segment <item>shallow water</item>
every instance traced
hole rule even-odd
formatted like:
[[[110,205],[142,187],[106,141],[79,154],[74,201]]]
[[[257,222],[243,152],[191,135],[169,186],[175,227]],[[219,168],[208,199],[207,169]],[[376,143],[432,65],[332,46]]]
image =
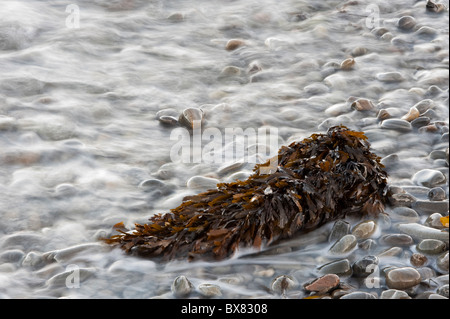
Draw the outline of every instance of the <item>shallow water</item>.
[[[148,260],[125,255],[121,250],[103,246],[99,238],[112,234],[111,226],[122,221],[131,229],[135,223],[145,223],[151,215],[176,207],[185,195],[197,193],[203,189],[186,187],[192,176],[204,176],[223,181],[248,175],[254,163],[221,170],[230,163],[181,163],[171,161],[170,152],[176,141],[169,138],[175,127],[160,124],[157,112],[163,109],[178,114],[188,107],[202,108],[206,117],[205,128],[277,128],[279,146],[301,139],[340,123],[367,133],[375,153],[385,158],[391,184],[404,187],[419,199],[427,199],[428,188],[414,187],[413,175],[423,169],[439,169],[447,178],[442,184],[448,199],[448,164],[442,154],[448,146],[448,22],[448,13],[434,14],[426,12],[423,1],[363,1],[346,3],[339,1],[177,1],[111,0],[79,1],[73,6],[53,1],[2,1],[0,17],[0,237],[0,298],[72,297],[77,298],[131,298],[172,297],[170,287],[175,277],[184,273],[195,286],[205,282],[219,284],[224,298],[280,297],[270,290],[270,283],[278,275],[290,275],[300,284],[318,276],[318,266],[339,258],[326,253],[332,244],[327,239],[331,224],[260,254],[244,252],[229,260],[217,263],[175,261],[163,266]],[[401,119],[417,102],[431,99],[432,106],[426,115],[437,129],[429,132],[416,128],[386,128],[376,116],[380,109],[388,110],[392,118]],[[416,248],[406,247],[399,256],[386,259],[383,265],[409,266],[409,256]],[[374,239],[395,230],[395,220],[380,217]],[[357,98],[370,99],[375,107],[367,111],[353,110],[350,105]],[[398,28],[397,23],[401,16],[413,16],[417,24],[409,32]],[[234,50],[224,49],[229,39],[242,39],[246,44]],[[339,70],[340,63],[353,55],[356,64],[349,70]],[[366,255],[366,251],[358,249],[342,257],[354,261]],[[156,178],[162,183],[150,182],[145,186],[142,182]],[[420,214],[421,222],[430,214]],[[348,219],[354,226],[359,220]]]

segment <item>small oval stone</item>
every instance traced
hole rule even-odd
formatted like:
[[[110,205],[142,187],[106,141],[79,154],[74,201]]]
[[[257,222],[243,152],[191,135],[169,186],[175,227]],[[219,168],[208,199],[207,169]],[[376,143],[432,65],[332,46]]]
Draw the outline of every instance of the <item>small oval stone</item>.
[[[385,72],[383,73],[378,73],[376,76],[377,79],[382,82],[388,82],[386,83],[396,82],[400,82],[404,80],[405,80],[402,74],[398,72]]]
[[[201,176],[192,176],[187,182],[187,187],[191,189],[207,189],[216,188],[216,186],[219,182],[219,180],[218,179]]]
[[[198,291],[204,296],[210,298],[214,297],[218,297],[222,296],[222,292],[220,286],[212,284],[208,284],[204,283],[206,284],[200,284],[198,287]]]
[[[194,124],[197,128],[204,120],[204,114],[202,110],[197,108],[186,108],[180,115],[178,119],[179,124],[189,129],[190,130],[194,129]]]
[[[434,187],[439,184],[444,183],[446,179],[445,175],[441,172],[437,170],[429,169],[423,169],[414,174],[412,178],[413,183],[417,185],[428,187]]]
[[[449,271],[449,253],[448,251],[444,253],[440,255],[439,255],[436,261],[437,266],[441,269],[447,272]]]
[[[406,224],[399,224],[398,229],[403,232],[410,235],[415,238],[420,239],[436,239],[448,242],[449,238],[449,234],[440,230],[429,227],[416,223],[408,223]]]
[[[427,226],[438,229],[442,229],[446,228],[443,224],[441,220],[442,216],[443,218],[442,214],[438,213],[433,213],[427,218],[424,224],[426,226]]]
[[[387,245],[404,246],[409,246],[415,243],[412,237],[406,234],[389,234],[381,237],[381,239],[382,243]]]
[[[411,123],[405,120],[401,119],[387,119],[382,122],[380,127],[384,129],[389,129],[396,130],[402,132],[408,132],[412,130]]]
[[[374,295],[367,292],[359,291],[355,291],[348,294],[343,295],[340,299],[378,299]]]
[[[357,242],[357,238],[353,235],[349,234],[344,236],[333,245],[329,250],[330,253],[335,254],[344,254],[349,252],[356,246]]]
[[[384,109],[380,109],[377,114],[377,119],[382,121],[391,117],[391,115],[388,111]]]
[[[177,277],[176,277],[171,287],[171,290],[173,294],[177,297],[185,297],[187,296],[193,291],[194,287],[192,283],[185,276],[181,275]]]
[[[358,99],[352,103],[351,106],[354,109],[358,111],[365,111],[372,110],[374,107],[373,103],[370,100],[366,99]]]
[[[387,289],[389,290],[382,291],[380,298],[381,299],[411,299],[411,298],[406,292],[402,290],[392,289]]]
[[[408,31],[412,29],[416,26],[416,20],[411,16],[404,16],[400,18],[397,24],[398,28],[402,30]]]
[[[425,265],[428,260],[428,258],[424,255],[419,253],[415,253],[410,257],[410,261],[413,266],[417,267],[421,267],[424,265]]]
[[[368,238],[375,232],[376,228],[376,223],[373,221],[365,221],[358,224],[352,229],[352,234],[357,237],[355,238],[362,239],[366,239]]]
[[[411,122],[412,127],[419,128],[425,126],[429,124],[431,120],[429,117],[423,116],[421,116],[415,119]]]
[[[228,41],[225,47],[227,51],[228,50],[231,51],[236,49],[246,44],[245,43],[243,40],[237,39],[232,39]]]
[[[334,224],[331,230],[330,234],[328,238],[328,242],[335,242],[340,239],[344,236],[350,233],[350,225],[347,221],[339,220],[334,223]]]
[[[386,274],[386,283],[389,288],[394,289],[404,290],[413,287],[417,285],[421,282],[421,277],[419,272],[415,269],[411,267],[402,267],[389,270]]]
[[[420,114],[416,107],[411,107],[408,113],[401,118],[403,120],[407,120],[405,121],[411,122],[417,118],[418,118]]]
[[[446,193],[444,189],[440,187],[434,187],[429,191],[427,195],[429,200],[432,201],[442,201],[446,199]]]
[[[334,274],[328,274],[314,280],[311,282],[304,285],[304,289],[311,292],[324,293],[328,292],[338,287],[340,280],[339,276],[338,276]]]
[[[349,260],[347,259],[340,259],[342,260],[333,261],[329,263],[323,265],[318,268],[319,272],[319,274],[330,274],[343,275],[347,275],[351,273],[351,269]]]
[[[343,70],[349,70],[353,69],[353,68],[355,64],[355,60],[353,58],[349,58],[345,60],[340,64],[340,69]]]
[[[436,254],[440,253],[444,251],[446,247],[446,245],[443,241],[434,239],[424,239],[416,246],[417,250],[425,254]]]

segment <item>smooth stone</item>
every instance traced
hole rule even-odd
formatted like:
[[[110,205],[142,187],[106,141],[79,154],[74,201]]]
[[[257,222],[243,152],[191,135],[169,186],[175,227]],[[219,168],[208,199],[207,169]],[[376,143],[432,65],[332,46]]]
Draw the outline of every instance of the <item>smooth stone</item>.
[[[374,267],[379,264],[379,260],[376,256],[368,255],[358,260],[354,263],[352,267],[353,271],[353,275],[357,277],[366,277],[373,273],[375,269]]]
[[[158,119],[162,124],[170,126],[174,126],[178,124],[178,118],[177,118],[173,116],[163,115],[158,118]]]
[[[334,224],[331,230],[330,234],[328,238],[328,242],[333,243],[331,242],[335,242],[340,239],[344,236],[350,233],[350,225],[347,221],[339,220],[334,223]]]
[[[198,290],[200,294],[204,296],[209,298],[214,297],[218,297],[222,296],[222,292],[220,286],[212,284],[201,284],[198,286]]]
[[[204,114],[202,110],[197,108],[187,108],[179,115],[178,122],[181,125],[191,130],[198,128],[199,128],[200,124],[204,121]]]
[[[447,285],[444,285],[438,288],[436,292],[440,295],[444,296],[445,298],[449,298],[449,284],[445,284]]]
[[[421,267],[427,263],[428,259],[425,255],[419,253],[415,253],[411,255],[410,260],[411,264],[416,267]]]
[[[348,294],[343,295],[340,299],[377,299],[377,297],[367,292],[359,291],[355,291]]]
[[[434,108],[435,106],[435,102],[431,99],[425,99],[417,103],[412,107],[414,107],[422,114],[429,110]]]
[[[173,294],[177,297],[185,297],[189,295],[194,289],[194,287],[192,283],[185,276],[181,275],[177,277],[176,277],[173,283],[172,282],[171,290]]]
[[[404,246],[409,246],[415,243],[412,237],[408,235],[404,234],[389,234],[381,237],[381,239],[382,243],[387,245]]]
[[[429,227],[416,223],[408,223],[406,224],[399,224],[398,227],[399,230],[407,234],[412,236],[413,238],[422,239],[436,239],[441,240],[445,242],[449,241],[449,234],[440,230]]]
[[[419,111],[415,107],[411,107],[407,114],[402,117],[401,118],[401,119],[406,121],[411,122],[419,117],[420,115]]]
[[[319,273],[320,275],[327,274],[334,274],[342,276],[343,275],[347,275],[351,273],[351,268],[350,263],[348,259],[340,259],[342,260],[333,261],[318,267]]]
[[[437,170],[431,169],[424,169],[415,173],[412,178],[413,183],[417,185],[423,186],[431,188],[443,183],[447,180],[443,173]]]
[[[353,69],[353,68],[355,64],[355,60],[352,58],[348,58],[341,62],[340,67],[341,70],[349,70]]]
[[[428,280],[436,277],[436,271],[428,267],[422,267],[417,269],[417,271],[420,273],[422,281]]]
[[[370,237],[375,231],[377,227],[375,222],[373,221],[364,221],[354,226],[351,233],[358,239],[366,239]]]
[[[386,273],[386,283],[389,288],[403,290],[411,288],[417,285],[421,282],[421,276],[419,272],[415,269],[411,267],[403,267],[399,268],[395,268],[390,270]]]
[[[16,249],[10,249],[12,250],[7,250],[1,253],[0,254],[0,262],[5,263],[12,263],[19,262],[24,258],[25,254],[22,250]]]
[[[372,251],[376,249],[377,248],[377,244],[375,240],[371,239],[366,239],[358,244],[358,247],[361,249],[368,251]]]
[[[192,176],[187,182],[187,187],[191,189],[200,189],[204,188],[211,189],[215,189],[217,185],[220,181],[218,179],[201,176]]]
[[[328,292],[338,287],[338,286],[340,282],[340,277],[335,274],[327,274],[325,275],[315,279],[312,281],[304,285],[304,289],[311,292],[324,293]]]
[[[241,74],[241,70],[239,67],[233,66],[226,66],[221,72],[219,76],[220,78],[229,77],[233,77],[240,76]]]
[[[426,26],[422,26],[415,32],[417,35],[430,36],[434,36],[439,32],[434,28]]]
[[[50,251],[43,254],[43,258],[51,262],[55,261],[61,263],[69,261],[79,254],[88,255],[93,253],[91,252],[98,252],[104,250],[105,246],[99,243],[85,243],[87,244],[82,244],[58,250]]]
[[[408,132],[412,130],[412,128],[411,123],[405,120],[399,119],[386,119],[381,123],[380,127],[384,129],[389,129],[396,130],[402,132]]]
[[[417,250],[425,254],[437,254],[442,252],[446,249],[446,245],[443,241],[434,239],[424,239],[416,246]]]
[[[374,107],[374,106],[371,100],[365,99],[359,98],[361,99],[358,99],[351,104],[351,108],[352,108],[358,111],[368,111],[373,109]]]
[[[392,247],[384,251],[377,255],[378,258],[382,258],[398,256],[402,254],[403,253],[403,249],[400,247]]]
[[[389,82],[400,82],[404,80],[404,78],[402,74],[398,72],[385,72],[383,73],[378,73],[376,76],[376,77],[379,81],[391,83]]]
[[[436,258],[436,263],[439,268],[447,272],[449,271],[449,253],[448,251],[438,256],[437,260]]]
[[[444,189],[440,187],[433,187],[428,193],[428,199],[431,201],[442,201],[446,199],[446,193]]]
[[[428,125],[430,123],[431,119],[429,117],[423,116],[421,116],[415,119],[411,122],[412,127],[417,128],[423,127]]]
[[[236,50],[238,48],[245,45],[245,42],[243,40],[237,39],[230,39],[226,44],[225,49],[231,51]]]
[[[344,254],[349,252],[356,246],[357,242],[357,238],[353,235],[349,234],[344,236],[335,243],[329,250],[330,253],[335,254]]]
[[[442,229],[446,228],[442,223],[441,218],[443,217],[442,214],[438,213],[433,213],[425,220],[424,225],[430,227],[438,229]]]
[[[281,275],[275,278],[274,278],[272,282],[270,287],[272,291],[283,295],[287,292],[286,291],[291,289],[295,287],[296,285],[295,281],[289,276],[285,275]]]
[[[380,296],[380,299],[411,299],[411,298],[406,292],[402,290],[393,289],[383,290]]]
[[[381,121],[382,121],[386,119],[391,118],[392,116],[389,112],[388,110],[384,109],[380,109],[377,114],[377,119]]]
[[[418,214],[414,209],[407,207],[395,207],[390,214],[391,219],[398,221],[416,222],[420,220],[420,218]]]
[[[433,201],[423,200],[419,200],[417,201],[411,205],[412,208],[419,212],[424,213],[433,213],[437,212],[442,213],[448,212],[449,208],[449,202],[448,200],[442,201]]]
[[[411,16],[404,16],[400,18],[397,24],[397,27],[402,30],[408,31],[412,29],[416,26],[416,20]]]

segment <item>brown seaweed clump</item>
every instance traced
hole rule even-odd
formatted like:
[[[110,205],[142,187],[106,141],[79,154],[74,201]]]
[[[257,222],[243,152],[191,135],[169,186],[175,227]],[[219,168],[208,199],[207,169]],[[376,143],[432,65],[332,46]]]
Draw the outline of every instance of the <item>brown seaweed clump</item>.
[[[343,126],[337,126],[329,129],[326,134],[314,134],[300,142],[295,142],[278,150],[278,166],[267,169],[271,162],[256,165],[254,172],[247,180],[228,183],[218,183],[217,188],[192,196],[186,197],[181,205],[165,214],[157,214],[150,218],[150,223],[142,225],[136,223],[134,231],[125,230],[122,223],[115,225],[115,229],[121,233],[105,240],[107,243],[120,245],[125,251],[151,257],[160,257],[164,260],[184,258],[192,259],[221,259],[231,256],[241,247],[250,247],[259,248],[267,246],[281,239],[290,237],[301,230],[311,230],[333,219],[342,218],[348,214],[375,215],[384,212],[384,206],[387,201],[387,174],[384,170],[379,157],[372,153],[366,136],[361,132],[353,131]]]

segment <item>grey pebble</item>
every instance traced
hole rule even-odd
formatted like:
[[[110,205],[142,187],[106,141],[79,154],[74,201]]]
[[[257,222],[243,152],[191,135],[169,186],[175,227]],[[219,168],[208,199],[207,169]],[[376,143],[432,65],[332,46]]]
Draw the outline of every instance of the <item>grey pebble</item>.
[[[375,240],[371,239],[367,239],[365,240],[360,242],[358,245],[359,248],[368,251],[372,251],[376,249],[377,248],[377,244]]]
[[[436,186],[445,182],[446,178],[443,173],[437,170],[431,169],[424,169],[415,173],[412,178],[413,183],[417,185],[428,187],[432,188]]]
[[[379,257],[377,258],[382,258],[389,257],[398,256],[402,254],[403,250],[401,247],[392,247],[388,249],[383,251],[377,255]]]
[[[385,72],[383,73],[378,73],[376,76],[376,77],[379,81],[386,82],[400,82],[404,80],[404,78],[402,74],[398,72]]]
[[[429,124],[431,120],[429,117],[423,116],[421,116],[415,119],[411,122],[411,126],[415,128],[419,128],[425,126]]]
[[[438,229],[443,229],[446,227],[441,223],[442,214],[438,213],[433,213],[425,220],[424,225],[427,226]]]
[[[395,207],[389,215],[390,215],[391,219],[398,221],[416,222],[420,220],[420,218],[418,214],[414,209],[407,207]]]
[[[429,110],[434,108],[435,107],[435,103],[433,100],[429,99],[425,99],[415,104],[414,107],[417,108],[420,113],[421,114],[422,114]]]
[[[220,286],[213,284],[204,283],[199,285],[198,288],[199,293],[205,297],[211,298],[214,297],[218,297],[222,296],[222,292]]]
[[[343,220],[339,220],[334,223],[334,224],[331,230],[330,234],[328,238],[328,242],[335,242],[340,239],[344,236],[350,233],[350,224],[347,222]]]
[[[437,212],[442,213],[448,212],[449,208],[449,202],[448,200],[442,201],[433,201],[423,200],[419,200],[417,201],[411,205],[412,208],[419,212],[424,213],[433,213]]]
[[[194,289],[194,287],[192,283],[188,280],[186,276],[181,275],[177,277],[176,277],[173,283],[172,282],[171,290],[175,297],[185,297],[189,295]]]
[[[447,272],[449,271],[449,253],[448,251],[444,253],[440,255],[439,255],[436,261],[436,265],[441,269]]]
[[[350,275],[351,271],[350,263],[348,259],[342,259],[334,261],[333,261],[323,265],[319,266],[318,270],[320,275],[329,274],[335,274],[341,276],[346,275]]]
[[[408,132],[412,130],[411,122],[410,124],[407,120],[398,119],[387,119],[382,122],[380,127],[384,129],[389,129],[396,130],[402,132]]]
[[[397,24],[398,28],[402,30],[408,31],[414,28],[416,24],[416,23],[415,19],[411,16],[404,16],[400,18]]]
[[[411,298],[406,292],[402,290],[393,289],[389,289],[381,292],[380,299],[411,299]]]
[[[364,221],[354,226],[351,232],[357,239],[366,239],[370,237],[375,231],[377,227],[376,223],[371,220],[367,220],[369,221]]]
[[[449,298],[449,284],[445,284],[447,285],[444,285],[438,288],[436,292],[440,295],[444,296],[445,298]]]
[[[7,250],[1,253],[0,256],[0,262],[3,263],[13,263],[18,262],[22,260],[23,257],[24,259],[25,253],[21,250],[17,249],[13,249],[11,250]]]
[[[357,243],[357,238],[353,235],[349,234],[344,236],[335,243],[328,251],[332,254],[344,254],[349,252],[355,247]]]
[[[192,176],[187,182],[187,187],[193,189],[215,189],[217,184],[220,183],[218,179],[201,176]]]
[[[414,241],[412,237],[406,234],[388,234],[381,237],[381,241],[382,243],[387,245],[404,246],[408,246],[413,245]]]
[[[378,298],[374,295],[370,293],[361,291],[355,291],[348,294],[343,295],[340,299],[376,299]]]
[[[356,261],[352,266],[354,276],[359,277],[366,277],[368,276],[375,271],[375,266],[378,265],[379,261],[378,257],[372,255],[368,255]]]
[[[404,290],[413,287],[417,285],[421,282],[421,276],[419,272],[415,269],[411,267],[399,267],[401,268],[396,268],[389,270],[386,274],[386,283],[389,288],[394,289]]]
[[[434,187],[436,188],[432,188],[427,195],[429,200],[432,201],[441,201],[446,199],[446,193],[444,189],[440,187]]]
[[[420,239],[436,239],[441,240],[448,243],[449,237],[448,233],[429,227],[416,223],[408,223],[406,224],[399,224],[398,227],[399,230],[415,238]]]

